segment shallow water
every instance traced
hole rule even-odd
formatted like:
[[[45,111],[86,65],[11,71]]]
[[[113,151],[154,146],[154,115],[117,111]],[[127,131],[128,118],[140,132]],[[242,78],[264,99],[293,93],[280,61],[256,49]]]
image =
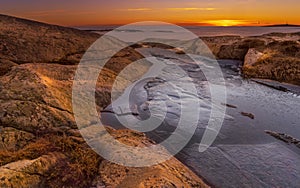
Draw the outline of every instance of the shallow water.
[[[288,134],[300,140],[300,97],[296,94],[281,91],[243,79],[239,76],[239,67],[242,62],[227,60],[218,61],[226,78],[227,104],[226,115],[221,130],[213,144],[209,149],[202,153],[197,150],[208,121],[211,111],[210,93],[208,83],[202,73],[192,63],[186,63],[186,59],[176,56],[175,64],[169,64],[164,70],[161,78],[145,79],[137,82],[129,94],[129,106],[123,106],[122,96],[114,103],[123,113],[132,110],[132,105],[138,112],[137,119],[146,119],[150,116],[149,109],[149,104],[154,105],[156,110],[150,114],[159,116],[166,113],[163,123],[156,129],[145,134],[158,143],[169,137],[175,129],[180,118],[181,105],[189,107],[190,102],[199,102],[200,116],[194,136],[182,151],[175,156],[212,185],[218,187],[297,187],[300,183],[300,149],[292,145],[288,145],[268,135],[264,131],[269,130]],[[102,123],[111,125],[116,128],[124,128],[113,113],[101,113],[101,119]],[[188,81],[184,78],[187,76],[175,68],[179,65],[190,76],[197,87],[197,94],[187,93],[184,87]],[[164,50],[150,49],[139,49],[142,50],[151,51],[151,55],[168,58],[168,55],[175,56]],[[125,115],[126,123],[132,124],[136,121],[135,117]],[[241,112],[254,114],[254,119],[242,115]],[[184,84],[173,85],[167,83],[175,80]],[[106,110],[113,110],[111,104]],[[181,100],[178,95],[182,95]]]

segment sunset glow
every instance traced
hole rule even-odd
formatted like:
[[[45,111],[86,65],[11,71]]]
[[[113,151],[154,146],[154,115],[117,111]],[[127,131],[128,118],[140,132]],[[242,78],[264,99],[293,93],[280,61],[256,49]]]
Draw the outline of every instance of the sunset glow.
[[[58,1],[60,0],[47,1],[27,0],[26,2],[21,0],[2,1],[0,8],[1,13],[32,19],[45,22],[69,26],[72,25],[91,25],[124,24],[140,21],[161,21],[194,25],[238,26],[241,25],[257,25],[280,24],[286,23],[293,24],[300,24],[300,15],[298,11],[300,4],[299,0],[288,0],[284,1],[278,0],[266,0],[262,1],[254,0],[220,0],[216,1],[206,0],[201,1],[197,0],[189,0],[185,1],[173,0],[166,0],[162,1],[155,0],[151,1],[145,0],[113,0],[109,1],[99,0],[89,0],[83,1],[79,0],[67,1]]]
[[[210,25],[217,26],[225,26],[223,27],[232,26],[237,26],[250,25],[249,22],[241,20],[209,20],[204,23],[206,23]]]

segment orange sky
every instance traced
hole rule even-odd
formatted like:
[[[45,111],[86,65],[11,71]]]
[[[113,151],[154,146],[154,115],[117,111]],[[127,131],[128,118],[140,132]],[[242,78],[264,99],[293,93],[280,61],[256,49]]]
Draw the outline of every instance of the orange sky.
[[[206,25],[232,26],[241,25],[261,25],[286,23],[293,24],[300,24],[300,16],[299,12],[300,4],[299,0],[231,0],[111,0],[107,1],[101,0],[80,0],[64,1],[54,0],[50,1],[42,0],[8,0],[1,3],[0,9],[1,13],[23,17],[50,23],[70,26],[112,24],[123,24],[141,21],[162,21],[174,23]]]

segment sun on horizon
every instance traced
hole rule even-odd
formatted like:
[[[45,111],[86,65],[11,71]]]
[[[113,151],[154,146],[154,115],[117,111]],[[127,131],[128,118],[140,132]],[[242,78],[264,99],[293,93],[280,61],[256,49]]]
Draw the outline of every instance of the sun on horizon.
[[[75,0],[71,2],[62,2],[58,0],[48,1],[29,0],[27,1],[15,0],[17,1],[6,1],[2,3],[0,9],[2,14],[5,14],[39,21],[54,24],[69,26],[100,25],[120,25],[137,22],[146,21],[160,21],[172,23],[179,23],[195,25],[226,26],[245,26],[268,25],[288,23],[294,25],[300,25],[300,16],[299,12],[300,2],[296,0],[288,0],[284,2],[277,0],[266,0],[262,1],[252,0],[245,1],[225,0],[214,1],[208,0],[204,0],[200,2],[197,0],[177,1],[171,0],[157,1],[159,0],[147,1],[143,0],[139,1],[135,0],[115,0],[109,1],[99,0],[95,1],[93,0],[81,1]]]

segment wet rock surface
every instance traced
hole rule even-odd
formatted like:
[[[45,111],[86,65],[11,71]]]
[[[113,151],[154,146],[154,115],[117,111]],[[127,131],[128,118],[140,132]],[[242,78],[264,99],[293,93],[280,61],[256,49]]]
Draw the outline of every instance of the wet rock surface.
[[[200,37],[209,48],[213,54],[218,59],[226,59],[243,61],[242,70],[244,77],[249,78],[271,79],[277,81],[300,85],[299,75],[300,65],[299,58],[300,60],[300,33],[273,33],[260,36],[243,37],[239,36],[227,36],[205,37]],[[176,58],[179,54],[200,52],[198,47],[202,44],[193,44],[192,41],[187,41],[182,45],[191,47],[183,50],[164,45],[159,45],[150,43],[141,43],[132,47],[137,48],[141,47],[145,48],[157,48],[168,49],[176,53],[172,56]],[[200,55],[207,55],[210,57],[203,48]]]
[[[284,142],[290,144],[294,144],[298,147],[300,148],[300,140],[297,139],[289,135],[282,133],[280,133],[272,131],[264,131],[268,134],[274,137],[275,138],[276,138],[283,141]]]
[[[300,90],[298,86],[286,83],[283,83],[267,79],[250,79],[255,82],[266,86],[271,88],[276,89],[280,91],[287,92],[291,93],[296,96],[299,95],[300,95]]]
[[[251,118],[249,119],[254,119],[255,117],[252,113],[242,112],[241,113],[240,111],[241,115]]]
[[[186,162],[193,170],[207,178],[208,182],[213,182],[213,185],[217,187],[297,187],[300,183],[298,178],[300,174],[299,161],[299,155],[286,148],[286,147],[278,143],[269,143],[271,144],[251,145],[220,145],[216,147],[212,147],[200,154],[197,154],[198,157],[187,157]],[[184,152],[187,156],[191,152],[195,152],[197,146],[192,146]],[[210,169],[208,170],[200,170],[202,169]]]
[[[297,187],[298,183],[300,155],[299,149],[282,143],[265,134],[265,129],[280,130],[295,136],[300,132],[298,110],[300,109],[299,96],[294,94],[273,89],[249,80],[243,80],[240,71],[241,65],[240,61],[218,60],[223,72],[227,88],[227,103],[215,104],[228,107],[226,113],[222,128],[212,146],[203,153],[199,153],[199,144],[204,133],[211,111],[210,95],[207,82],[196,66],[182,56],[173,56],[169,49],[159,50],[155,48],[139,49],[144,53],[167,59],[173,58],[171,63],[165,68],[161,77],[157,77],[137,83],[131,91],[132,99],[129,105],[136,106],[140,113],[137,118],[149,118],[149,105],[154,104],[162,114],[167,113],[164,122],[155,130],[151,131],[146,134],[159,144],[173,134],[181,116],[180,104],[190,101],[200,101],[201,115],[193,137],[184,149],[178,153],[176,157],[213,186],[222,187]],[[180,100],[184,87],[177,88],[168,83],[174,79],[180,81],[183,76],[179,70],[174,68],[174,63],[190,74],[199,71],[198,76],[192,76],[193,83],[197,83],[198,95],[192,95],[188,93]],[[117,116],[104,113],[102,117],[102,122],[109,122],[116,128],[122,128]],[[122,95],[119,101],[115,101],[116,109],[122,108]],[[128,122],[135,120],[128,117]],[[111,106],[107,106],[109,110],[113,110]],[[156,115],[152,110],[151,115]]]

